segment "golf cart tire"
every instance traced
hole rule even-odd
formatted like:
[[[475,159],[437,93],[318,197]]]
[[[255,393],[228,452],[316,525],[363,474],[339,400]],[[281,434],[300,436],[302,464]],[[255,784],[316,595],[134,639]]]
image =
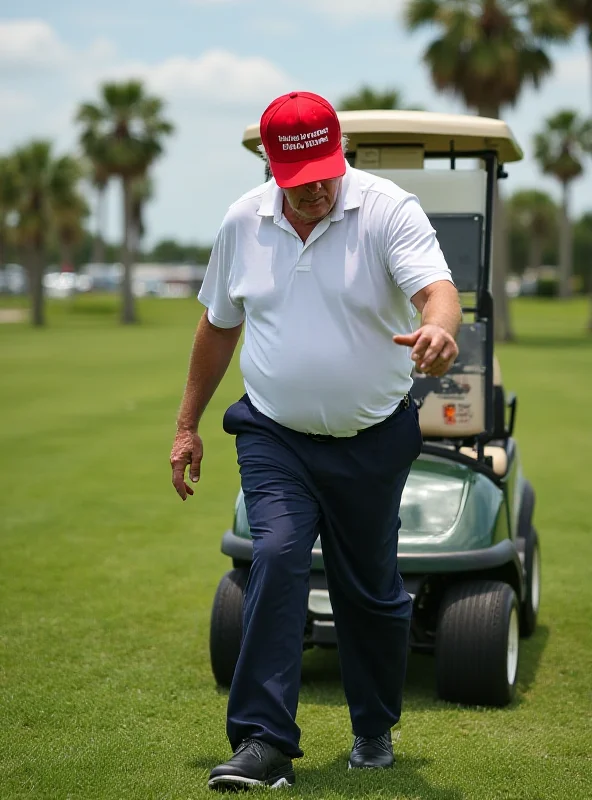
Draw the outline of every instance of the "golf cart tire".
[[[519,607],[515,591],[509,584],[491,580],[472,580],[455,584],[448,589],[441,603],[436,638],[436,676],[438,697],[446,701],[463,704],[501,707],[510,704],[515,694],[518,660],[519,636]]]
[[[541,560],[539,538],[536,530],[532,525],[528,534],[520,543],[523,550],[525,581],[525,597],[520,610],[520,635],[525,638],[530,637],[536,629],[538,612],[540,601],[541,573]]]
[[[224,687],[230,687],[241,648],[243,620],[243,605],[244,591],[249,573],[248,568],[235,568],[224,575],[219,584],[214,598],[211,616],[210,633],[210,655],[212,671],[217,684]]]

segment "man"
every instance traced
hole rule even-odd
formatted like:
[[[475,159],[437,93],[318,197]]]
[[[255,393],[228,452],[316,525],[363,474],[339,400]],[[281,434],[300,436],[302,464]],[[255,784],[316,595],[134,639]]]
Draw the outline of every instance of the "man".
[[[209,786],[215,789],[295,783],[292,759],[302,756],[296,717],[312,546],[320,532],[345,690],[354,736],[348,767],[389,767],[394,761],[390,730],[400,719],[412,607],[396,566],[400,499],[411,465],[422,449],[417,409],[409,397],[413,361],[420,371],[441,377],[459,353],[455,341],[461,315],[458,295],[433,230],[418,201],[391,182],[349,167],[344,158],[340,125],[333,107],[317,94],[294,92],[276,99],[261,116],[261,138],[273,179],[242,197],[230,207],[217,236],[199,299],[208,308],[197,328],[171,459],[174,486],[183,500],[194,492],[184,479],[187,465],[192,482],[199,479],[203,448],[197,424],[227,368],[245,322],[245,338],[240,361],[247,393],[224,414],[224,429],[235,437],[247,515],[253,540],[253,561],[245,594],[243,642],[228,701],[227,732],[234,756],[211,772]],[[414,331],[416,308],[421,314],[421,326]]]

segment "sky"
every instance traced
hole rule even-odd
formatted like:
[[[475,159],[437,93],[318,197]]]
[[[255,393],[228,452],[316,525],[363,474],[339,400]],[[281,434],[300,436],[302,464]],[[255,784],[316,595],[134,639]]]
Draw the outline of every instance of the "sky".
[[[365,83],[377,89],[398,88],[407,104],[417,104],[428,110],[469,114],[458,99],[435,92],[421,57],[434,32],[408,33],[402,21],[403,0],[209,0],[102,0],[101,4],[84,0],[21,0],[17,3],[0,0],[0,154],[33,138],[51,138],[57,154],[77,152],[79,131],[73,119],[79,102],[96,102],[101,81],[141,78],[149,90],[165,99],[165,115],[175,126],[175,134],[165,142],[165,152],[153,169],[155,196],[147,208],[146,247],[165,237],[185,243],[211,244],[227,207],[244,192],[264,181],[262,162],[240,145],[245,126],[257,122],[266,106],[278,95],[295,90],[317,92],[335,104]],[[547,117],[566,107],[592,116],[592,73],[582,32],[568,44],[551,48],[555,69],[539,91],[525,89],[516,108],[506,110],[504,117],[526,153],[524,162],[508,165],[509,179],[504,182],[505,193],[521,188],[541,188],[558,198],[560,189],[552,179],[542,176],[532,156],[532,139]],[[586,176],[574,184],[572,204],[575,215],[592,209],[592,158]],[[121,234],[121,198],[115,186],[108,195],[108,239],[117,240]]]

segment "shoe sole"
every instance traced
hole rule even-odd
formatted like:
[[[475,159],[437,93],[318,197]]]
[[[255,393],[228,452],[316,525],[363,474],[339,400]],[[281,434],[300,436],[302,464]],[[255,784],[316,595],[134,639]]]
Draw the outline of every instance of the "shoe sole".
[[[355,769],[386,769],[390,768],[394,765],[394,761],[389,764],[381,765],[372,765],[356,766],[352,765],[351,761],[348,761],[348,770]]]
[[[209,780],[207,785],[211,789],[221,791],[235,791],[246,790],[260,786],[276,789],[286,787],[291,787],[295,782],[295,776],[284,776],[273,780],[272,784],[266,781],[261,781],[246,777],[228,775],[226,776],[222,775]]]

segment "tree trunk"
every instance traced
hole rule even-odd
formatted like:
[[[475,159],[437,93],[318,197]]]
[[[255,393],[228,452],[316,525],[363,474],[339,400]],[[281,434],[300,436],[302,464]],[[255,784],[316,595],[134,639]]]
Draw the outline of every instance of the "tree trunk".
[[[0,219],[0,269],[4,269],[5,263],[6,241],[6,231],[5,226],[3,220]]]
[[[7,292],[8,290],[4,278],[6,270],[5,269],[5,260],[6,242],[5,227],[2,221],[0,219],[0,292]]]
[[[102,264],[105,260],[105,249],[104,236],[105,224],[106,202],[106,186],[97,186],[96,213],[96,227],[93,245],[92,262]]]
[[[27,254],[26,262],[29,284],[29,289],[31,300],[31,323],[33,326],[40,327],[45,325],[45,314],[43,284],[43,252],[35,248],[30,248]]]
[[[511,321],[508,297],[506,291],[507,272],[509,260],[509,248],[504,206],[497,179],[494,188],[493,211],[492,251],[491,256],[492,279],[491,283],[494,306],[494,336],[496,341],[514,341],[514,336]],[[477,110],[480,116],[499,119],[500,115],[499,108],[484,105]]]
[[[127,178],[122,178],[123,190],[124,218],[124,236],[122,252],[123,273],[122,278],[122,297],[121,320],[123,324],[132,324],[136,322],[136,317],[134,299],[132,288],[133,238],[132,205],[131,180]]]
[[[562,299],[571,297],[572,247],[572,233],[569,215],[569,186],[568,182],[564,182],[562,204],[560,211],[559,276],[559,295]]]
[[[542,237],[531,232],[529,242],[529,251],[528,266],[534,270],[539,270],[542,265],[544,246],[544,241]]]

